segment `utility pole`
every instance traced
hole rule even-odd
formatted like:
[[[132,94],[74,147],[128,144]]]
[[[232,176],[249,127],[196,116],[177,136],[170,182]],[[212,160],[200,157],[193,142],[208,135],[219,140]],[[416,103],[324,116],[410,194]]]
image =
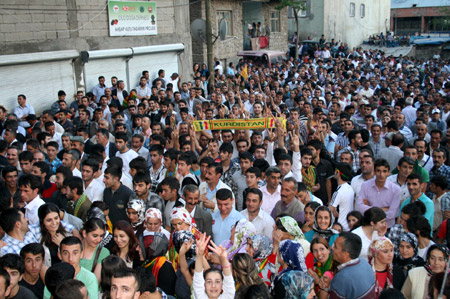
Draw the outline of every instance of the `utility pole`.
[[[205,4],[206,24],[206,33],[207,55],[207,61],[208,69],[210,73],[209,82],[209,89],[213,88],[214,84],[214,63],[213,59],[214,55],[213,50],[212,36],[211,15],[211,0],[205,0]]]

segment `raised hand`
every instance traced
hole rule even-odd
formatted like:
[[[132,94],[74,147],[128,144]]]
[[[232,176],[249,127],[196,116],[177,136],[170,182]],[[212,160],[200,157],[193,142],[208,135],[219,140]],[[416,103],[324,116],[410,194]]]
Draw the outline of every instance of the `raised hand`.
[[[185,255],[187,251],[191,248],[194,242],[191,238],[188,242],[184,242],[181,247],[179,253],[179,255]]]
[[[200,239],[198,240],[197,241],[197,245],[196,250],[197,256],[203,256],[204,253],[206,249],[211,238],[209,235],[207,238],[206,233],[204,233],[200,235]]]
[[[225,248],[220,245],[218,246],[213,242],[211,240],[210,244],[212,244],[207,247],[213,252],[221,259],[227,259],[227,253]]]

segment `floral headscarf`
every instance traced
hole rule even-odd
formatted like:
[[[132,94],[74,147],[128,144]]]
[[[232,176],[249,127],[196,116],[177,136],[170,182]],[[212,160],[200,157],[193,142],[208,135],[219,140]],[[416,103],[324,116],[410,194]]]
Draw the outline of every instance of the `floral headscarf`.
[[[409,232],[404,232],[400,237],[399,244],[403,241],[408,243],[413,247],[414,251],[414,256],[412,257],[413,259],[417,257],[418,251],[418,242],[417,237],[413,234]],[[398,258],[403,260],[403,257],[399,254]]]
[[[143,200],[139,199],[133,199],[129,201],[127,205],[127,209],[132,209],[136,211],[138,215],[138,221],[135,223],[131,223],[132,227],[135,229],[144,222],[145,218],[145,204]]]
[[[281,282],[285,288],[286,298],[295,298],[306,299],[311,291],[311,287],[314,281],[314,280],[308,273],[300,271],[289,271],[284,274],[281,278]]]
[[[179,252],[180,249],[183,244],[188,242],[191,240],[195,241],[194,242],[190,249],[186,252],[186,259],[188,260],[193,258],[196,254],[196,243],[195,239],[194,234],[189,231],[188,231],[182,230],[184,231],[178,231],[174,232],[173,237],[173,243],[176,251]]]
[[[440,244],[434,244],[429,247],[429,248],[426,255],[426,265],[424,266],[427,271],[430,275],[434,275],[433,270],[432,272],[431,266],[429,262],[430,256],[432,251],[436,249],[440,250],[443,254],[446,262],[446,264],[449,258],[450,254],[450,253],[449,249],[444,245]]]
[[[386,286],[381,286],[376,276],[377,272],[375,268],[375,258],[379,252],[385,249],[390,247],[394,248],[394,246],[390,239],[386,237],[380,237],[374,240],[373,240],[369,247],[368,255],[369,261],[375,274],[375,291],[378,296],[382,292],[384,288],[393,288],[393,267],[392,263],[387,266],[387,275]]]
[[[235,230],[233,243],[231,247],[227,250],[228,252],[228,259],[232,259],[232,258],[236,253],[240,253],[240,251],[245,250],[245,248],[247,244],[247,239],[252,236],[256,234],[256,230],[255,226],[251,222],[244,218],[244,219],[239,220],[235,226]]]
[[[283,260],[288,266],[292,270],[300,270],[304,272],[307,272],[305,261],[304,251],[302,246],[299,242],[288,239],[280,242],[279,247],[279,252]]]
[[[270,239],[265,235],[254,235],[249,237],[252,241],[254,252],[253,258],[256,260],[263,260],[265,259],[272,253],[273,249],[273,245]]]
[[[190,226],[190,229],[192,229],[192,217],[188,211],[183,207],[177,207],[172,209],[172,213],[170,215],[170,221],[172,221],[175,219],[179,219]]]
[[[145,219],[152,218],[156,218],[162,221],[162,214],[160,210],[156,208],[149,208],[145,213]]]
[[[302,231],[298,225],[297,221],[293,218],[289,216],[285,216],[280,218],[280,220],[283,226],[289,234],[293,236],[295,241],[298,241],[303,247],[305,255],[308,255],[310,251],[310,244],[306,239]]]
[[[298,241],[301,239],[306,239],[303,233],[294,218],[293,218],[289,216],[283,216],[285,217],[281,217],[280,220],[283,226],[287,231],[288,233],[294,237],[294,240]]]

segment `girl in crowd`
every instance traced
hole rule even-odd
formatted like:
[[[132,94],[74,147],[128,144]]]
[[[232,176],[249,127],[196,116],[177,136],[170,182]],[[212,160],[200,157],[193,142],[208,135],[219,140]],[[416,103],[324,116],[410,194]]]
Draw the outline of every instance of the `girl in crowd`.
[[[82,239],[83,248],[82,257],[80,261],[80,265],[86,269],[92,272],[96,275],[98,281],[100,281],[101,275],[101,263],[106,257],[110,255],[109,249],[104,248],[101,244],[105,230],[105,224],[100,219],[96,218],[92,218],[87,221],[84,225],[82,232],[83,240]]]
[[[337,269],[332,257],[330,247],[328,243],[323,237],[318,237],[313,239],[311,243],[311,253],[314,257],[314,268],[308,268],[309,275],[313,277],[316,286],[315,293],[319,294],[319,298],[327,298],[329,292],[320,292],[320,288],[319,286],[320,280],[323,275],[327,275],[331,279],[332,279]]]
[[[122,258],[127,266],[127,267],[134,268],[140,265],[142,261],[139,252],[137,251],[138,245],[138,241],[134,233],[132,226],[128,222],[121,220],[116,222],[114,229],[114,239],[115,243],[116,243],[112,249],[111,253],[116,255]]]
[[[379,236],[384,236],[387,230],[386,215],[384,211],[380,208],[376,207],[373,207],[365,211],[364,215],[361,221],[361,225],[352,231],[352,232],[360,237],[362,242],[362,247],[361,249],[360,258],[365,258],[363,259],[368,260],[368,249],[373,240],[374,240]]]
[[[305,222],[302,228],[303,233],[305,233],[312,230],[313,229],[314,221],[314,213],[316,208],[320,206],[321,205],[317,202],[310,201],[310,202],[306,204],[304,211],[305,216]]]
[[[212,242],[209,246],[210,237],[206,237],[206,234],[202,234],[197,242],[196,253],[198,257],[203,256],[207,247],[219,257],[220,259],[223,272],[215,268],[210,268],[204,272],[203,263],[202,259],[197,258],[195,264],[195,269],[193,281],[193,291],[194,299],[234,299],[235,295],[235,286],[231,270],[231,265],[228,260],[228,255],[226,250],[221,246],[217,246]]]
[[[400,291],[407,277],[409,270],[418,267],[425,265],[425,261],[418,255],[418,241],[415,235],[406,231],[405,233],[400,236],[399,250],[400,254],[394,257],[394,266],[393,271],[394,281],[393,286]]]
[[[242,295],[245,294],[248,288],[254,285],[263,285],[266,290],[266,298],[270,297],[269,296],[269,292],[267,287],[259,275],[258,270],[252,257],[245,253],[239,253],[234,256],[232,263],[233,276],[236,282],[237,289],[236,294],[236,298],[241,298]]]
[[[105,232],[103,236],[103,238],[100,245],[109,250],[111,250],[114,245],[112,230],[110,233],[109,231],[109,227],[107,218],[101,208],[97,207],[93,207],[91,206],[87,213],[87,221],[93,218],[100,219],[104,224],[105,228]],[[105,204],[102,202],[94,202],[97,204]]]
[[[446,246],[439,244],[433,244],[428,250],[426,258],[426,265],[422,267],[417,267],[409,271],[407,278],[401,290],[404,295],[407,299],[420,299],[425,298],[428,293],[428,284],[432,276],[445,271],[446,264],[448,260],[450,254],[449,250]]]
[[[338,236],[338,232],[332,228],[334,221],[334,217],[330,209],[326,206],[319,206],[315,211],[313,230],[309,231],[305,234],[306,240],[310,242],[315,238],[320,236],[326,239],[331,247]]]
[[[275,271],[276,255],[272,254],[273,250],[273,246],[271,240],[267,236],[263,235],[254,235],[247,239],[247,244],[246,251],[249,255],[253,257],[256,266],[258,270],[259,275],[267,286],[270,287],[272,282]]]
[[[360,226],[363,216],[359,211],[353,210],[355,211],[351,211],[347,216],[347,221],[351,231],[352,230],[353,230]]]
[[[314,279],[306,273],[307,269],[305,263],[303,248],[301,244],[295,241],[287,239],[280,242],[278,257],[282,270],[274,279],[274,286],[272,290],[272,295],[274,299],[283,298],[309,298],[304,296],[306,294],[314,293],[313,286]],[[301,282],[305,281],[299,278],[304,278],[306,274],[308,278],[306,284]]]
[[[45,254],[44,261],[44,265],[48,267],[61,261],[58,255],[59,247],[60,243],[65,237],[73,235],[81,239],[81,238],[78,232],[72,225],[62,222],[60,218],[60,210],[55,204],[49,203],[41,206],[38,211],[39,223],[40,224],[30,225],[30,230],[38,241],[44,246]]]
[[[200,65],[198,63],[194,63],[193,67],[192,78],[193,79],[195,79],[200,71]]]
[[[380,237],[372,242],[369,248],[369,261],[375,274],[375,291],[377,298],[383,290],[389,288],[393,288],[393,266],[392,264],[394,256],[394,246],[388,238],[384,237]]]

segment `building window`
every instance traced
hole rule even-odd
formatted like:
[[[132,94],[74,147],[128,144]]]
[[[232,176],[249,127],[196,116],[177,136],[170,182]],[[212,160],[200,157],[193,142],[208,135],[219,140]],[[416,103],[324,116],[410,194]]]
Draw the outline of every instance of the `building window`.
[[[280,32],[280,12],[278,11],[271,11],[270,14],[270,20],[271,28],[271,32]]]
[[[219,28],[219,24],[222,19],[225,19],[227,26],[226,32],[226,36],[231,36],[233,35],[232,20],[232,12],[230,11],[217,11],[216,18],[217,24],[217,28]]]
[[[301,17],[307,17],[307,2],[305,1],[301,1],[301,4],[304,8],[304,10],[300,9],[298,12],[298,16]]]
[[[360,14],[361,18],[364,18],[365,16],[365,4],[361,4],[360,7]]]
[[[350,17],[355,17],[355,3],[350,3]]]

